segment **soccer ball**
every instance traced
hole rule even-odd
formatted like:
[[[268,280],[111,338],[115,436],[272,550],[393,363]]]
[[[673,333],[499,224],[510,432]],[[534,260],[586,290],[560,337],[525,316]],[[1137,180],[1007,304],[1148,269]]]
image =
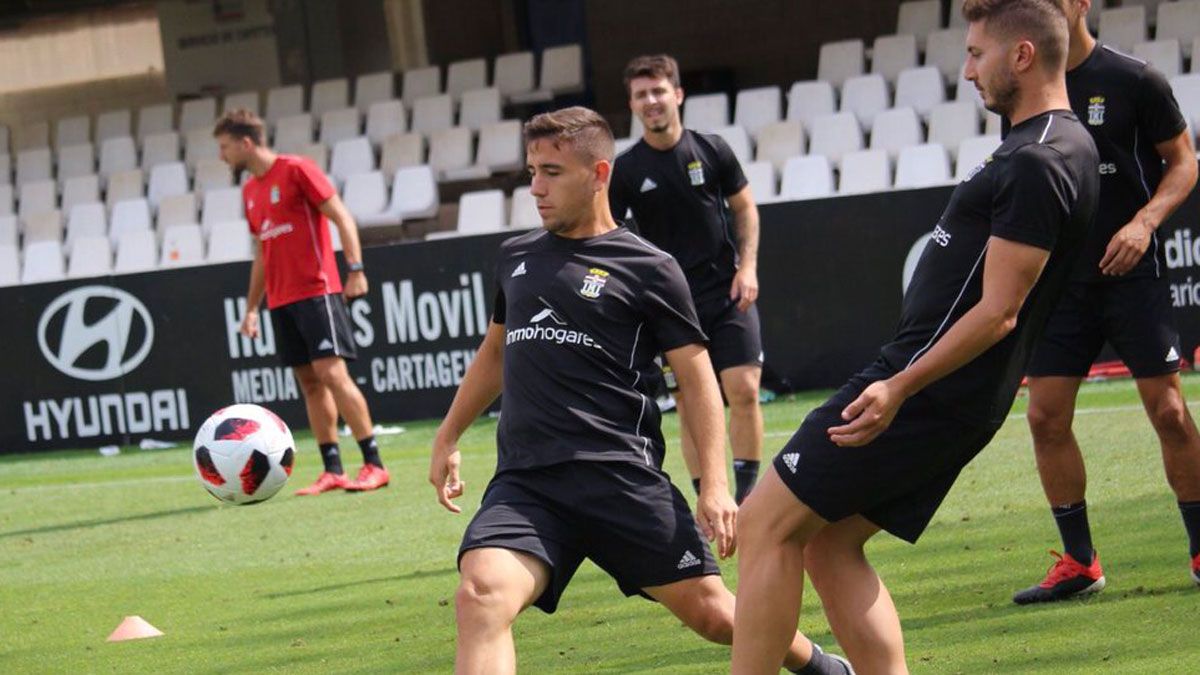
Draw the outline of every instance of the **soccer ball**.
[[[207,419],[198,431],[194,441],[193,456],[196,473],[201,485],[217,499],[234,504],[251,504],[264,501],[280,490],[290,476],[294,461],[294,443],[292,435],[286,424],[271,411],[253,404],[237,404],[220,409]]]

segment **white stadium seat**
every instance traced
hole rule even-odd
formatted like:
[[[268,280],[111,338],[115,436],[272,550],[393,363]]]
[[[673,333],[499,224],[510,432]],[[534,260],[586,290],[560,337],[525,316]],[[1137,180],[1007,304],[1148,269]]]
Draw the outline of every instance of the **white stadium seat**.
[[[393,182],[388,212],[406,220],[413,219],[430,218],[437,215],[439,203],[439,194],[435,174],[427,164],[413,167],[404,167],[397,170]]]
[[[98,146],[108,139],[117,137],[132,136],[132,115],[130,109],[121,109],[101,113],[96,120],[96,142]]]
[[[0,183],[0,215],[12,215],[14,211],[13,205],[14,201],[13,196],[13,185],[5,183]]]
[[[154,232],[150,230],[132,230],[124,233],[116,238],[116,257],[113,268],[114,273],[130,273],[151,270],[156,267],[158,256],[157,238]]]
[[[434,132],[454,127],[453,104],[451,97],[446,94],[418,98],[413,105],[413,113],[411,130],[428,136]]]
[[[354,103],[361,113],[367,114],[371,107],[375,104],[395,99],[395,85],[394,74],[390,71],[381,71],[357,76],[355,83]]]
[[[468,90],[462,93],[459,120],[459,125],[478,132],[484,125],[499,122],[502,117],[501,98],[498,88],[480,88]]]
[[[408,70],[403,73],[402,100],[407,107],[412,108],[418,99],[442,94],[440,69],[437,65]]]
[[[114,204],[109,234],[115,243],[123,233],[138,230],[152,230],[150,205],[145,198],[120,201]]]
[[[60,184],[64,184],[69,179],[94,174],[96,169],[94,147],[89,141],[73,145],[61,146],[58,152],[58,165],[57,178]]]
[[[61,202],[61,209],[68,214],[75,205],[100,201],[99,179],[96,174],[68,178],[63,184]]]
[[[813,121],[820,116],[836,113],[836,100],[833,88],[829,82],[821,81],[799,81],[794,83],[789,90],[787,112],[787,120],[799,120],[804,126],[805,130],[811,130]]]
[[[39,241],[26,244],[24,248],[24,263],[21,275],[21,283],[26,284],[62,280],[65,276],[65,272],[61,242],[56,241]]]
[[[341,141],[356,137],[361,134],[361,117],[357,108],[348,107],[326,111],[321,117],[321,123],[319,135],[319,141],[327,146],[332,147]]]
[[[728,145],[740,164],[744,164],[752,160],[753,155],[749,136],[744,128],[738,125],[733,125],[713,130],[716,135],[721,137]]]
[[[778,200],[778,191],[775,184],[775,170],[770,162],[762,161],[745,163],[742,167],[743,172],[747,178],[755,204],[769,203]]]
[[[20,281],[20,268],[18,250],[16,246],[12,244],[0,243],[0,287],[17,285]]]
[[[200,226],[196,225],[176,225],[168,228],[163,232],[163,237],[160,262],[160,267],[167,268],[200,264],[204,262],[203,237]]]
[[[4,215],[0,217],[0,246],[16,246],[18,241],[19,225],[18,218],[14,215]]]
[[[964,101],[942,103],[934,107],[930,116],[928,139],[930,143],[941,143],[952,155],[956,154],[960,143],[965,140],[979,135],[979,119],[975,108],[972,103]]]
[[[61,148],[67,146],[91,143],[91,118],[86,116],[76,116],[60,119],[55,124],[55,133],[54,144],[55,148]]]
[[[817,80],[828,82],[835,88],[840,90],[845,81],[850,78],[863,74],[865,70],[865,46],[863,41],[858,39],[822,44],[819,51],[818,72]]]
[[[57,206],[57,184],[52,180],[48,179],[30,182],[18,187],[19,195],[19,203],[18,214],[22,222],[28,222],[29,218],[37,214],[55,210]]]
[[[173,107],[170,103],[144,106],[138,110],[137,133],[137,139],[140,145],[148,136],[170,132],[174,130]]]
[[[32,214],[28,219],[24,220],[24,240],[27,246],[30,242],[39,241],[48,241],[63,242],[63,227],[61,211],[51,210]]]
[[[901,71],[897,84],[895,98],[893,106],[897,108],[906,107],[912,107],[923,120],[928,120],[930,113],[935,105],[942,103],[945,99],[945,87],[941,74],[935,66],[918,67]]]
[[[210,232],[207,258],[207,262],[214,263],[248,260],[253,258],[253,245],[247,222],[243,220],[235,220],[214,223]]]
[[[850,194],[858,194],[889,190],[892,182],[891,164],[885,151],[874,149],[847,153],[842,160],[838,193],[843,195]]]
[[[167,227],[174,225],[187,224],[198,224],[197,213],[197,198],[195,193],[191,192],[172,195],[163,198],[159,204],[156,220],[156,229],[161,232]]]
[[[198,129],[207,130],[210,134],[215,124],[217,106],[215,98],[206,97],[184,101],[181,105],[180,112],[179,131],[184,134]]]
[[[521,121],[509,120],[486,125],[480,130],[476,164],[485,167],[489,173],[498,172],[519,171],[524,168],[524,147]]]
[[[785,164],[781,179],[780,200],[800,200],[831,196],[834,192],[833,170],[828,159],[824,155],[815,154],[790,158]]]
[[[583,88],[582,50],[580,44],[570,44],[546,49],[542,52],[538,90],[550,92],[554,96],[582,92]]]
[[[839,164],[844,153],[863,149],[863,140],[861,126],[853,113],[842,112],[831,115],[822,116],[815,119],[810,137],[809,153],[823,156],[834,165]]]
[[[511,195],[509,222],[509,227],[513,229],[530,229],[542,226],[542,220],[536,204],[536,198],[532,197],[530,186],[522,186],[514,189]]]
[[[304,89],[300,84],[287,86],[270,88],[267,92],[265,115],[266,122],[273,127],[281,119],[305,113],[304,102]]]
[[[388,204],[387,188],[384,175],[381,171],[372,171],[350,175],[346,179],[342,197],[347,208],[356,219],[362,219],[380,215],[384,213]]]
[[[1145,61],[1153,66],[1167,78],[1175,77],[1183,72],[1183,55],[1181,51],[1179,40],[1174,39],[1138,43],[1134,48],[1132,54],[1135,58]]]
[[[69,262],[66,273],[67,278],[80,278],[107,275],[112,272],[112,244],[105,234],[80,236],[69,253]]]
[[[367,112],[365,133],[374,147],[380,147],[388,137],[408,131],[407,124],[407,114],[403,103],[397,99],[373,103],[369,108]]]
[[[712,93],[686,97],[683,104],[683,126],[689,129],[709,133],[729,125],[729,107],[728,96],[723,93]]]
[[[193,190],[201,196],[208,190],[229,187],[234,183],[231,169],[221,159],[213,160],[199,159],[196,164],[193,185]]]
[[[1185,119],[1193,129],[1197,128],[1197,123],[1200,119],[1200,73],[1177,76],[1168,80]]]
[[[477,172],[473,171],[466,174],[461,171],[473,167],[473,140],[471,130],[461,127],[440,130],[432,134],[429,147],[429,163],[441,180],[477,177]]]
[[[877,116],[872,127],[870,145],[871,149],[884,150],[893,162],[898,157],[900,150],[906,147],[923,143],[924,139],[923,129],[916,113],[910,107],[887,110]]]
[[[190,171],[194,171],[200,162],[206,160],[215,160],[219,161],[220,153],[218,141],[213,137],[211,128],[197,128],[186,133],[184,141],[184,160]]]
[[[179,161],[180,153],[179,134],[172,131],[146,136],[143,140],[143,147],[141,168],[149,173],[157,165]]]
[[[1192,52],[1196,36],[1200,34],[1200,0],[1182,0],[1178,2],[1163,3],[1158,6],[1157,16],[1158,20],[1156,39],[1161,40],[1178,39],[1179,43],[1181,54],[1188,54]],[[1192,68],[1197,69],[1194,61]]]
[[[449,94],[456,103],[462,99],[464,93],[471,90],[487,88],[487,67],[486,60],[481,58],[453,62],[448,65],[445,93]]]
[[[938,143],[931,143],[904,148],[901,152],[897,164],[895,182],[895,188],[919,188],[947,184],[950,180],[949,158],[946,149]]]
[[[260,113],[260,95],[258,91],[243,91],[227,95],[224,99],[222,108],[223,112],[229,112],[234,110],[243,109],[251,112],[257,115]]]
[[[756,150],[756,160],[771,162],[776,171],[782,171],[784,165],[788,158],[804,154],[806,142],[803,126],[799,120],[784,120],[763,127],[760,132]]]
[[[931,32],[928,37],[924,65],[937,67],[942,76],[944,81],[948,83],[955,83],[959,81],[965,60],[966,29],[961,28],[950,28]]]
[[[347,177],[353,174],[372,171],[376,169],[374,156],[370,143],[365,136],[361,136],[339,142],[333,147],[330,166],[329,175],[337,186],[342,185]]]
[[[976,167],[982,163],[1001,143],[999,136],[981,136],[963,141],[959,148],[956,160],[955,180],[962,181]]]
[[[927,36],[941,27],[941,0],[909,0],[900,4],[898,14],[896,34],[910,34],[916,37],[918,48],[925,52]],[[956,11],[959,7],[952,4],[952,11]]]
[[[313,118],[308,112],[284,117],[276,121],[273,145],[277,151],[289,154],[294,154],[301,148],[313,143]]]
[[[24,123],[18,128],[17,143],[17,151],[50,148],[49,137],[50,127],[48,121],[43,120]]]
[[[425,139],[421,134],[413,133],[393,134],[386,138],[383,144],[381,156],[380,169],[390,181],[399,168],[420,165],[425,163]]]
[[[738,90],[735,101],[734,123],[745,128],[752,138],[757,139],[762,128],[781,119],[781,107],[782,93],[780,88],[775,86]]]
[[[1141,6],[1129,6],[1102,10],[1100,18],[1099,40],[1103,43],[1111,46],[1125,53],[1131,53],[1135,45],[1147,40],[1147,25],[1145,8]]]
[[[144,194],[144,172],[137,168],[115,173],[110,176],[105,196],[106,203],[110,210],[115,207],[116,203],[123,200],[141,198]]]
[[[245,213],[241,188],[235,187],[220,189],[211,189],[205,192],[202,203],[201,222],[204,226],[208,227],[217,222],[244,219]]]
[[[534,58],[532,52],[523,51],[501,55],[496,58],[494,66],[494,86],[500,90],[502,96],[509,99],[515,95],[527,94],[535,89],[534,76]]]
[[[456,229],[459,234],[474,234],[495,231],[505,228],[505,199],[504,192],[500,190],[486,190],[482,191],[464,193],[460,198]]]
[[[136,148],[132,137],[126,136],[121,136],[104,140],[101,145],[98,170],[102,184],[107,184],[107,180],[115,173],[134,169],[138,167]]]
[[[873,45],[873,50],[871,72],[883,75],[889,85],[895,86],[900,73],[905,69],[917,67],[919,63],[916,39],[914,35],[885,35],[877,38]]]
[[[150,172],[147,191],[147,197],[152,210],[157,210],[160,203],[165,197],[184,194],[189,191],[188,177],[185,165],[181,162],[170,162],[155,166]]]
[[[325,113],[335,110],[340,110],[349,107],[348,79],[344,78],[332,78],[319,81],[313,84],[309,111],[315,118],[320,119]]]
[[[52,153],[48,147],[23,150],[17,154],[16,173],[16,183],[18,187],[30,182],[49,180],[53,177]]]
[[[108,225],[105,205],[99,202],[75,205],[68,213],[64,251],[69,254],[73,251],[73,243],[84,236],[108,236]]]
[[[840,111],[853,113],[863,131],[870,129],[877,114],[891,107],[889,99],[888,88],[884,78],[878,74],[869,74],[855,77],[848,79],[843,88],[841,106]]]

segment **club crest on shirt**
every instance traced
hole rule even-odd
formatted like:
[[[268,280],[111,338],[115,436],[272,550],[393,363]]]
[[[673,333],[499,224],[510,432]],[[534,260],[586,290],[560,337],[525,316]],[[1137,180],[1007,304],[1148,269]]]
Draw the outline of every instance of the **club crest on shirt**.
[[[704,184],[705,180],[702,163],[698,160],[690,162],[687,166],[687,170],[690,182],[692,186],[700,186]]]
[[[1103,125],[1105,112],[1105,97],[1097,95],[1089,98],[1088,111],[1088,125],[1097,126]]]
[[[599,297],[607,282],[610,273],[600,268],[590,268],[587,274],[584,278],[579,293],[584,297],[591,299],[595,299]]]
[[[280,194],[280,190],[278,185],[272,185],[270,192],[270,204],[278,204],[281,199]]]

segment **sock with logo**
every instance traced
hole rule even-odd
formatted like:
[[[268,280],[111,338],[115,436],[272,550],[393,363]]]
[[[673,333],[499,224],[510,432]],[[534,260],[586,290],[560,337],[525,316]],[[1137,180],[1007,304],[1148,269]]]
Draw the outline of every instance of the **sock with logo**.
[[[734,459],[733,466],[735,478],[735,502],[740,505],[753,488],[757,480],[759,474],[760,462],[756,460],[748,460]]]
[[[824,652],[816,643],[812,643],[812,657],[807,664],[799,668],[789,670],[789,672],[799,675],[849,675],[853,672],[842,660],[832,657]]]
[[[1200,554],[1200,501],[1193,501],[1191,502],[1179,502],[1178,504],[1190,542],[1190,556],[1194,558],[1198,554]]]
[[[699,478],[692,478],[691,481],[694,488],[696,494],[699,495],[700,493],[700,484],[701,482]]]
[[[325,472],[331,473],[339,475],[345,473],[341,461],[338,443],[327,443],[319,445],[320,452],[324,466]]]
[[[374,436],[372,435],[358,441],[359,446],[362,453],[365,464],[370,464],[378,467],[383,468],[382,461],[379,454],[379,449]]]
[[[1070,505],[1052,507],[1052,512],[1063,542],[1065,552],[1081,564],[1087,566],[1091,564],[1094,551],[1090,534],[1086,508],[1086,500]]]

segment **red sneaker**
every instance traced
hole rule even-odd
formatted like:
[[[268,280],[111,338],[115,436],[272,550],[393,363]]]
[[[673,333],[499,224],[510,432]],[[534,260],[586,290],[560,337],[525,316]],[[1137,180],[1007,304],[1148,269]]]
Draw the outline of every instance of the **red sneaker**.
[[[388,472],[385,468],[370,464],[365,464],[360,470],[356,479],[344,487],[348,491],[368,491],[378,489],[389,485],[390,477]]]
[[[323,472],[318,477],[316,481],[311,485],[296,491],[294,495],[304,496],[320,494],[332,490],[349,488],[350,482],[348,478],[345,474],[335,474],[328,472]]]
[[[1193,581],[1198,585],[1200,585],[1200,552],[1192,559],[1191,566],[1191,576]]]
[[[1068,554],[1060,554],[1054,551],[1049,552],[1058,559],[1051,567],[1044,580],[1037,585],[1016,593],[1012,600],[1017,604],[1025,604],[1056,601],[1098,592],[1105,587],[1106,582],[1097,553],[1093,552],[1093,560],[1089,566],[1084,566]]]

